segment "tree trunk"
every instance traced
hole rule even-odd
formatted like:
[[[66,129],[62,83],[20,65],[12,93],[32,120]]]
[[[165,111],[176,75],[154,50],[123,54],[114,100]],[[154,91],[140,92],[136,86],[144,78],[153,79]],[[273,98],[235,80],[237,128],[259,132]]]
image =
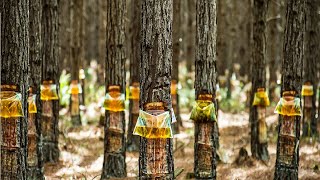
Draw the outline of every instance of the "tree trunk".
[[[41,123],[41,119],[42,105],[40,99],[41,72],[42,65],[41,50],[41,20],[42,6],[41,0],[36,0],[32,1],[29,1],[30,14],[29,35],[30,54],[29,59],[30,66],[29,81],[30,86],[32,89],[31,93],[36,95],[36,102],[37,110],[36,114],[29,114],[28,131],[28,156],[27,160],[28,166],[28,179],[44,179],[44,175],[42,145]]]
[[[98,60],[99,48],[98,49],[99,41],[99,22],[98,13],[99,9],[98,2],[100,0],[87,0],[86,5],[85,12],[85,20],[86,27],[85,25],[86,32],[86,36],[85,37],[86,41],[84,44],[86,50],[85,52],[85,56],[86,62],[90,62],[92,60]],[[83,68],[88,66],[90,64],[88,63],[83,63]]]
[[[266,61],[265,54],[266,41],[265,37],[266,21],[266,15],[268,7],[268,2],[263,0],[254,0],[253,15],[253,47],[251,69],[252,88],[251,92],[250,111],[250,118],[249,120],[251,128],[251,150],[253,158],[259,159],[265,161],[269,160],[268,145],[266,137],[267,137],[266,118],[266,106],[262,104],[253,106],[252,104],[254,99],[255,94],[259,88],[263,88],[264,93],[266,89]]]
[[[10,1],[0,1],[1,27],[1,86],[0,88],[2,101],[3,100],[17,95],[15,93],[21,93],[21,110],[23,114],[18,113],[22,116],[16,117],[17,114],[1,112],[1,153],[1,172],[1,179],[17,179],[22,180],[27,179],[27,127],[28,111],[27,104],[28,78],[29,46],[29,0],[19,1],[8,0]],[[4,100],[1,105],[6,106]],[[14,108],[20,109],[18,105]],[[0,109],[5,109],[4,107]]]
[[[105,66],[106,52],[105,54],[106,42],[106,25],[107,27],[106,17],[107,15],[105,10],[107,9],[107,1],[103,1],[99,0],[98,2],[99,12],[99,40],[98,44],[99,48],[98,53],[98,57],[99,57],[97,61],[98,63],[97,78],[97,82],[99,85],[103,85],[104,83],[104,78],[105,68],[108,68],[103,66]]]
[[[172,58],[172,0],[165,0],[161,1],[155,0],[144,0],[142,4],[141,15],[141,39],[140,43],[141,47],[140,72],[141,77],[140,78],[140,109],[148,112],[154,115],[158,115],[155,112],[171,111],[172,104],[171,106],[170,85],[171,80]],[[139,179],[174,179],[174,169],[172,145],[172,138],[150,138],[140,137],[140,144],[139,169]]]
[[[284,56],[282,63],[282,92],[289,93],[300,99],[300,95],[302,83],[303,50],[304,26],[304,0],[297,0],[295,1],[287,1],[286,20],[284,42],[283,50]],[[275,168],[275,174],[274,179],[298,179],[299,155],[300,124],[301,116],[292,116],[280,115],[279,124],[277,146],[277,156]],[[289,131],[289,136],[287,135],[287,131]]]
[[[268,7],[268,12],[267,17],[268,17],[266,37],[267,35],[267,42],[273,42],[271,43],[267,43],[266,55],[266,59],[269,70],[269,79],[267,79],[267,85],[269,88],[270,101],[274,102],[276,99],[276,94],[275,90],[277,86],[277,73],[279,70],[279,65],[281,61],[282,55],[282,51],[283,34],[281,30],[280,30],[282,26],[283,16],[281,12],[281,2],[271,1],[270,0]]]
[[[42,0],[43,9],[42,10],[42,33],[43,51],[42,60],[43,58],[42,67],[42,81],[46,81],[51,80],[57,85],[57,89],[59,89],[59,68],[58,64],[59,58],[59,42],[58,35],[59,31],[58,20],[58,0]],[[58,124],[59,120],[59,100],[51,100],[47,101],[42,101],[42,105],[48,107],[42,111],[42,121],[41,128],[42,126],[43,144],[43,148],[44,162],[57,162],[59,158],[58,138],[59,134]]]
[[[71,18],[70,20],[72,25],[71,36],[72,34],[71,41],[71,53],[70,64],[72,64],[71,71],[71,84],[77,85],[79,82],[79,73],[80,63],[83,62],[83,26],[83,18],[84,20],[83,13],[83,0],[74,0],[72,1],[71,10]],[[74,126],[79,126],[83,123],[81,123],[80,111],[79,107],[80,103],[79,104],[80,97],[79,93],[74,93],[74,95],[71,91],[70,105],[71,121]]]
[[[59,12],[59,35],[60,39],[59,43],[61,54],[60,53],[59,64],[59,70],[58,74],[61,74],[63,70],[67,70],[66,71],[68,74],[71,70],[70,63],[71,54],[70,50],[71,50],[70,46],[71,38],[71,32],[70,13],[70,1],[59,1],[58,14]]]
[[[179,104],[178,83],[179,85],[179,62],[181,57],[180,53],[181,49],[180,45],[181,33],[181,14],[180,12],[181,0],[174,0],[173,3],[173,30],[172,34],[173,40],[173,57],[172,62],[173,60],[172,67],[172,72],[171,89],[171,93],[173,110],[176,116],[177,121],[178,122],[174,124],[174,131],[175,133],[179,133],[179,126],[182,126],[182,122],[180,117]]]
[[[126,58],[125,41],[125,34],[126,0],[120,0],[118,1],[107,1],[107,23],[106,27],[107,31],[106,35],[107,39],[106,58],[105,62],[106,84],[106,92],[110,94],[110,86],[119,86],[120,93],[125,93],[125,62]],[[104,153],[104,161],[101,179],[106,179],[112,177],[126,177],[126,168],[125,155],[126,149],[125,142],[125,116],[124,111],[112,111],[106,110],[105,137],[104,144],[105,148]]]
[[[194,23],[195,17],[195,9],[196,3],[195,5],[195,0],[188,0],[188,22],[187,28],[188,30],[186,39],[187,47],[187,54],[186,59],[187,63],[187,70],[190,74],[191,77],[191,72],[193,71],[195,52],[195,36],[194,38],[195,32],[195,27]]]
[[[140,63],[139,65],[141,55],[140,52],[140,34],[141,24],[140,20],[141,8],[141,4],[140,0],[135,0],[131,2],[132,7],[131,24],[132,32],[131,30],[132,35],[131,36],[131,46],[130,69],[130,84],[133,89],[135,85],[136,86],[139,87],[140,76],[139,75],[139,69]],[[130,151],[138,151],[139,149],[139,137],[137,136],[133,136],[132,132],[133,132],[137,119],[139,115],[139,99],[137,98],[131,97],[129,107],[129,125],[127,135],[128,140],[127,143],[127,150]]]
[[[196,100],[202,100],[201,96],[210,96],[208,100],[215,104],[216,84],[217,77],[216,62],[216,36],[217,32],[216,17],[217,13],[216,0],[205,0],[201,1],[197,1],[196,8],[196,49],[195,68],[196,72],[195,83]],[[217,121],[202,119],[195,121],[195,135],[194,156],[195,162],[194,171],[196,179],[216,179],[216,155],[218,136],[217,127]]]
[[[304,82],[311,85],[313,88],[314,93],[310,96],[304,96],[303,117],[303,132],[302,136],[308,137],[317,136],[317,129],[316,108],[316,96],[318,79],[317,76],[317,62],[319,63],[320,56],[319,51],[320,51],[318,41],[319,43],[319,17],[318,13],[319,1],[315,0],[306,0],[306,20],[305,47],[305,51]]]

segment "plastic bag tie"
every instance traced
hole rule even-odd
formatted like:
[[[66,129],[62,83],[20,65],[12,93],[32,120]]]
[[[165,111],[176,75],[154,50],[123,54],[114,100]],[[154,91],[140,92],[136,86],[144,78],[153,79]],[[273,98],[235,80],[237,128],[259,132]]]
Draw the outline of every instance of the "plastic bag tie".
[[[139,116],[133,132],[134,135],[138,135],[142,137],[149,138],[173,138],[172,130],[171,125],[171,120],[170,111],[166,111],[158,115],[153,115],[149,113],[142,110],[139,111]]]

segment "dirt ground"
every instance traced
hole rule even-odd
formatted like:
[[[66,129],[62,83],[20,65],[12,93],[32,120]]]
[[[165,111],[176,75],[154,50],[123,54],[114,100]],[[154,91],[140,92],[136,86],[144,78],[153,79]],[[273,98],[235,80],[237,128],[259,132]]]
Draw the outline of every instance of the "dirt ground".
[[[240,148],[244,147],[250,155],[250,144],[248,118],[248,113],[230,114],[219,111],[219,118],[220,146],[219,153],[223,162],[219,162],[217,169],[217,179],[224,180],[261,179],[266,180],[273,179],[276,154],[276,141],[277,135],[276,128],[278,116],[272,113],[267,117],[269,144],[270,161],[266,163],[249,158],[244,164],[240,165],[233,163],[238,155]],[[103,128],[96,125],[87,125],[80,128],[73,129],[69,128],[61,132],[59,145],[61,152],[59,164],[45,164],[45,173],[46,179],[52,180],[59,179],[87,179],[91,180],[100,178],[103,161]],[[184,127],[181,134],[177,135],[174,141],[174,159],[175,169],[183,169],[183,171],[176,179],[186,179],[188,173],[193,173],[193,122],[188,120],[189,114],[182,114],[183,123]],[[320,143],[303,140],[300,144],[300,154],[299,179],[316,180],[320,180]],[[127,179],[137,179],[138,167],[138,153],[127,152],[126,156],[127,168]]]

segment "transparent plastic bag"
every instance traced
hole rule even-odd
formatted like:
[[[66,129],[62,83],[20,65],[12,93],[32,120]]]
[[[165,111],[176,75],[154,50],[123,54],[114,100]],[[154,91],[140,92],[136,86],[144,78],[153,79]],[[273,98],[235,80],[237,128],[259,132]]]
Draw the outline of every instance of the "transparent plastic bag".
[[[125,95],[123,93],[117,92],[110,92],[106,94],[104,104],[104,108],[107,110],[116,112],[120,111],[124,111],[125,109]]]
[[[140,92],[140,90],[139,85],[132,85],[134,86],[130,86],[129,89],[129,99],[138,100],[139,100]]]
[[[13,117],[24,117],[23,112],[21,100],[22,96],[21,93],[17,93],[13,91],[1,91],[0,94],[0,117],[6,118]]]
[[[253,106],[265,106],[265,107],[270,105],[270,101],[268,95],[268,93],[266,91],[262,90],[259,91],[259,89],[254,95]]]
[[[275,113],[287,116],[300,116],[302,115],[301,110],[300,102],[300,98],[294,97],[281,97],[274,111],[274,113]]]
[[[311,85],[303,85],[302,88],[301,95],[304,96],[313,96],[314,92],[313,90],[313,86]]]
[[[36,94],[29,96],[28,99],[28,111],[30,114],[33,113],[37,113],[36,100]]]
[[[166,111],[158,115],[153,115],[147,112],[140,110],[138,119],[133,132],[134,135],[138,135],[142,137],[149,138],[173,138],[171,124],[171,120],[170,111]]]
[[[212,101],[204,100],[196,100],[196,101],[191,112],[191,114],[190,119],[191,119],[198,122],[205,121],[216,121],[216,116],[214,104]]]
[[[43,84],[40,86],[41,94],[40,99],[44,101],[53,100],[57,100],[59,99],[57,91],[57,86],[56,84],[46,83],[47,84]]]
[[[177,80],[176,82],[176,80],[172,80],[171,83],[170,91],[171,89],[171,95],[176,95],[178,90]]]
[[[77,82],[79,81],[72,81],[72,84],[71,82],[70,87],[68,93],[71,94],[81,94],[82,92],[82,86]]]

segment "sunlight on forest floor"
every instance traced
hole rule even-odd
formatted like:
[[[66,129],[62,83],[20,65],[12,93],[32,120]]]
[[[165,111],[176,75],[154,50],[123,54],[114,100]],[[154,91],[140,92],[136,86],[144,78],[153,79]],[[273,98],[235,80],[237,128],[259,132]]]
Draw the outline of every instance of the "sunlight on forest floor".
[[[269,146],[270,160],[267,164],[250,158],[241,165],[233,163],[237,157],[240,148],[244,147],[250,155],[250,143],[248,117],[248,113],[244,112],[236,114],[225,113],[220,110],[218,119],[220,132],[220,148],[218,153],[223,161],[218,164],[217,171],[218,175],[217,179],[273,179],[274,167],[276,155],[276,128],[278,116],[270,112],[267,118],[267,122],[269,130]],[[60,137],[59,146],[61,151],[59,164],[45,164],[45,174],[47,179],[100,179],[100,176],[103,163],[103,143],[104,133],[103,128],[96,125],[91,124],[76,128],[70,128],[61,133]],[[186,179],[187,173],[193,172],[193,125],[192,121],[188,120],[190,114],[180,114],[183,120],[184,126],[181,134],[175,136],[174,143],[175,168],[179,169],[183,168],[185,170],[176,179]],[[320,143],[301,142],[300,147],[300,158],[299,179],[320,179],[320,173],[319,169],[320,163]],[[138,174],[138,153],[126,152],[127,173],[128,179],[135,179]]]

